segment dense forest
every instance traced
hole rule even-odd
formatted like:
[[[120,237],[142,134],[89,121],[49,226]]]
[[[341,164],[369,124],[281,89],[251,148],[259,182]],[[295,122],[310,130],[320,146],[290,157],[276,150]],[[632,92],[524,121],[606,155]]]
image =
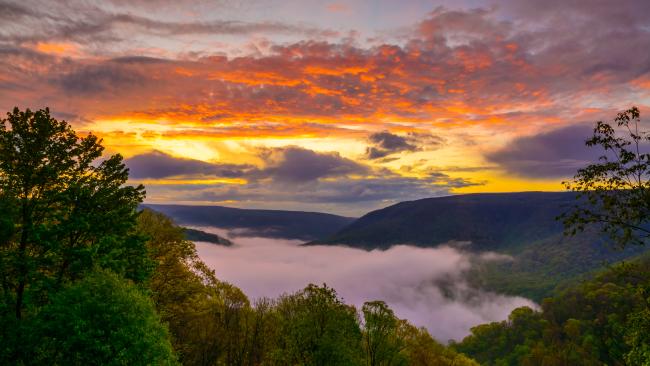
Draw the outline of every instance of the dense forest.
[[[144,186],[128,186],[128,171],[120,155],[104,157],[100,139],[93,135],[79,137],[66,122],[53,119],[47,109],[34,112],[15,110],[0,122],[0,315],[0,364],[33,365],[40,364],[63,365],[105,364],[110,365],[428,365],[650,365],[650,259],[644,257],[609,268],[592,279],[563,290],[542,302],[541,309],[519,308],[506,321],[476,326],[463,341],[443,346],[426,331],[398,318],[381,299],[365,303],[360,309],[345,303],[330,286],[310,284],[298,292],[251,302],[239,288],[222,281],[199,259],[193,242],[186,238],[203,234],[187,231],[162,214],[139,207],[145,196]],[[590,218],[587,211],[576,211],[564,221],[578,236]],[[618,243],[634,237],[635,232],[624,232]]]
[[[514,310],[506,321],[480,325],[472,329],[472,334],[453,346],[455,349],[472,357],[483,365],[647,365],[650,359],[650,257],[646,255],[631,262],[617,264],[599,274],[593,279],[561,291],[555,296],[544,300],[539,312],[526,307]]]

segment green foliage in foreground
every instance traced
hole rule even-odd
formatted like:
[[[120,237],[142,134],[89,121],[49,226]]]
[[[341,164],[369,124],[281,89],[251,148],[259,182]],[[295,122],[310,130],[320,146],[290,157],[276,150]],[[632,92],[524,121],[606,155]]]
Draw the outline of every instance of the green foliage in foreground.
[[[79,280],[96,267],[109,269],[127,278],[141,282],[146,280],[152,268],[146,253],[145,240],[134,232],[136,209],[144,196],[144,188],[127,186],[128,172],[120,155],[113,155],[100,162],[103,150],[100,140],[94,136],[78,137],[65,121],[58,121],[50,116],[49,110],[19,112],[17,108],[0,121],[0,205],[3,215],[0,232],[0,295],[6,306],[11,309],[17,319],[30,316],[48,302],[49,295],[59,291],[67,282]]]
[[[176,364],[166,327],[161,323],[151,300],[132,284],[113,273],[105,271],[97,271],[54,295],[51,303],[45,306],[32,321],[34,329],[32,336],[36,336],[37,359],[29,361],[38,364],[81,365],[97,364],[106,365],[172,365]]]
[[[0,221],[0,364],[16,365],[27,364],[175,364],[165,326],[160,321],[150,299],[141,293],[154,268],[154,263],[148,254],[145,237],[136,232],[137,207],[144,197],[144,186],[127,186],[128,172],[119,154],[102,159],[103,147],[99,139],[91,134],[80,138],[66,122],[51,118],[49,110],[21,111],[16,108],[0,121],[0,207],[2,214]]]
[[[650,261],[647,257],[631,263],[619,264],[600,274],[594,279],[563,291],[560,295],[545,300],[539,312],[524,307],[514,310],[507,321],[480,325],[472,329],[472,334],[456,345],[455,349],[472,357],[486,365],[650,365]]]

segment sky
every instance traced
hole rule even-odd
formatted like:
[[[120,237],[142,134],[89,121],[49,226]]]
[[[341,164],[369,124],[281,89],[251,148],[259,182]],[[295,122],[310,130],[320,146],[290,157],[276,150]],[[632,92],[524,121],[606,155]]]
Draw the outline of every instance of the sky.
[[[109,154],[122,153],[131,171],[131,183],[145,183],[149,203],[213,204],[240,207],[321,211],[354,216],[401,201],[460,193],[564,189],[561,183],[602,153],[583,146],[596,120],[611,120],[617,112],[636,104],[644,115],[650,100],[650,3],[645,0],[444,1],[180,0],[113,0],[98,2],[83,0],[0,0],[0,110],[49,107],[55,117],[70,122],[78,133],[100,135]]]

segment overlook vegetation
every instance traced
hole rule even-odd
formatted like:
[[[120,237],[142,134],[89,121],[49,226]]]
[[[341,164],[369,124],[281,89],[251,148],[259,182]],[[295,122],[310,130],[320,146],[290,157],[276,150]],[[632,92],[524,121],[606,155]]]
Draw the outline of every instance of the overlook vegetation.
[[[143,186],[128,186],[128,172],[120,155],[104,157],[101,142],[94,134],[79,138],[67,123],[51,117],[48,110],[15,110],[0,122],[0,311],[0,364],[32,365],[39,364],[68,365],[106,364],[158,365],[478,365],[650,365],[650,256],[644,255],[602,271],[592,279],[551,290],[553,278],[544,283],[543,295],[554,294],[542,301],[540,310],[517,308],[506,321],[476,326],[465,340],[447,346],[438,342],[425,330],[398,318],[382,299],[365,303],[360,309],[345,303],[332,287],[310,284],[303,289],[274,299],[259,299],[252,303],[240,289],[221,280],[201,261],[189,236],[206,238],[205,233],[186,230],[161,213],[139,208],[146,193]],[[527,272],[526,282],[551,272],[588,275],[599,256],[595,255],[588,266],[571,271],[572,259],[559,256],[572,242],[568,257],[580,256],[581,251],[606,245],[588,224],[603,222],[603,230],[620,245],[645,242],[647,215],[628,210],[615,211],[632,229],[600,214],[621,203],[646,210],[646,197],[646,183],[639,174],[638,184],[624,189],[641,191],[611,198],[611,186],[594,196],[584,188],[592,188],[592,180],[614,172],[613,179],[630,163],[635,168],[629,172],[647,174],[647,157],[632,155],[614,165],[580,171],[575,189],[589,196],[585,202],[597,209],[576,205],[576,210],[563,217],[576,237],[559,245],[547,241],[561,227],[554,221],[555,206],[529,214],[523,206],[502,217],[503,205],[522,206],[516,202],[499,203],[491,196],[493,215],[467,209],[477,197],[465,196],[455,210],[477,218],[463,223],[467,237],[458,237],[433,219],[438,239],[471,240],[491,250],[497,245],[520,254],[524,261],[510,265],[515,277]],[[343,231],[383,236],[378,246],[386,246],[399,235],[414,235],[407,231],[374,231],[367,227],[404,219],[400,212],[413,203],[404,203],[384,211],[399,211],[384,218],[377,215],[355,223]],[[480,267],[476,278],[486,280],[485,286],[504,280],[494,269]],[[527,223],[539,223],[538,228],[514,227],[512,234],[503,231],[515,217],[523,216]],[[553,271],[526,271],[525,267],[542,256]],[[524,249],[511,247],[517,235],[534,243]],[[564,200],[575,202],[575,193],[547,196],[551,201]],[[490,224],[482,217],[503,218],[499,225]],[[624,140],[615,140],[614,148],[625,148]],[[343,226],[346,218],[328,217]],[[599,123],[596,132],[611,133]],[[519,292],[518,283],[504,284]],[[640,254],[630,249],[625,258]]]
[[[545,299],[539,312],[524,307],[514,310],[507,321],[481,325],[472,328],[472,334],[459,343],[454,345],[455,349],[472,357],[482,364],[491,365],[647,365],[649,361],[648,311],[650,288],[650,257],[646,255],[632,262],[619,264],[598,274],[594,279],[562,291],[554,297]]]
[[[472,330],[472,334],[456,345],[456,349],[473,357],[484,365],[650,365],[650,257],[646,254],[631,262],[618,264],[597,275],[594,279],[566,289],[555,296],[544,300],[540,313],[527,308],[515,309],[507,321],[476,326]],[[579,236],[596,229],[603,233],[620,248],[647,244],[650,220],[648,206],[650,202],[650,154],[645,152],[643,145],[650,141],[650,132],[640,130],[640,111],[634,107],[617,115],[614,127],[604,122],[597,122],[593,137],[587,141],[587,146],[601,146],[604,151],[599,161],[579,170],[573,180],[565,183],[568,188],[578,193],[578,199],[569,210],[561,215],[567,234]]]

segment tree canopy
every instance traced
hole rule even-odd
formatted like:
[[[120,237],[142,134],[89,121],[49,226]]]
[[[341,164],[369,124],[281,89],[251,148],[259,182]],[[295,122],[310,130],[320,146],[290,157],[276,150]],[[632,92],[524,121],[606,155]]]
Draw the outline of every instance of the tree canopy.
[[[21,318],[26,307],[37,305],[47,300],[47,294],[67,281],[79,279],[96,265],[113,270],[135,280],[145,280],[150,270],[143,238],[134,233],[136,209],[144,196],[144,188],[127,186],[128,172],[119,154],[100,160],[104,148],[96,136],[79,137],[65,121],[59,121],[51,117],[48,109],[36,111],[14,109],[6,119],[0,120],[0,200],[6,209],[3,216],[2,243],[0,250],[0,265],[3,297],[7,300],[12,299],[15,316]]]
[[[33,323],[31,336],[35,337],[36,357],[28,361],[33,364],[48,363],[62,365],[177,365],[167,329],[160,321],[152,301],[130,282],[109,271],[97,270],[52,296],[52,301],[42,309]]]
[[[648,144],[650,140],[650,132],[641,127],[640,112],[636,106],[618,114],[614,120],[614,124],[598,121],[594,129],[594,135],[586,141],[587,146],[600,148],[604,151],[599,161],[579,170],[572,180],[565,182],[566,188],[581,193],[572,210],[561,216],[565,225],[567,233],[574,234],[578,231],[583,231],[587,225],[595,224],[611,237],[621,247],[631,244],[645,244],[650,237],[650,149]]]
[[[78,330],[78,337],[89,340],[100,333],[122,334],[124,344],[146,339],[149,330],[156,328],[157,338],[142,346],[164,347],[164,327],[157,323],[155,312],[137,292],[111,276],[141,284],[148,280],[155,264],[148,255],[145,237],[135,230],[138,204],[144,199],[144,186],[127,186],[128,172],[119,154],[104,158],[101,140],[91,134],[80,138],[67,122],[52,118],[48,109],[20,111],[16,108],[0,121],[0,206],[2,210],[0,221],[0,334],[3,346],[0,350],[0,361],[16,364],[29,363],[42,356],[35,353],[47,341],[36,337],[35,324],[51,333],[65,328],[73,339]],[[111,344],[117,338],[110,338],[102,357],[120,359],[120,350]],[[62,352],[74,352],[82,356],[83,350],[65,346],[65,342],[55,346]],[[88,312],[93,307],[106,313],[107,319],[93,318]],[[140,318],[129,318],[127,314],[118,314],[129,309],[130,303]],[[99,290],[101,286],[112,288],[116,294]],[[70,353],[54,359],[70,360]],[[143,348],[136,348],[144,357],[147,351]],[[89,353],[98,351],[86,344]],[[59,332],[58,342],[63,342],[63,334]],[[107,274],[100,279],[98,272]],[[129,321],[135,326],[127,329]],[[129,332],[119,333],[122,328]]]

